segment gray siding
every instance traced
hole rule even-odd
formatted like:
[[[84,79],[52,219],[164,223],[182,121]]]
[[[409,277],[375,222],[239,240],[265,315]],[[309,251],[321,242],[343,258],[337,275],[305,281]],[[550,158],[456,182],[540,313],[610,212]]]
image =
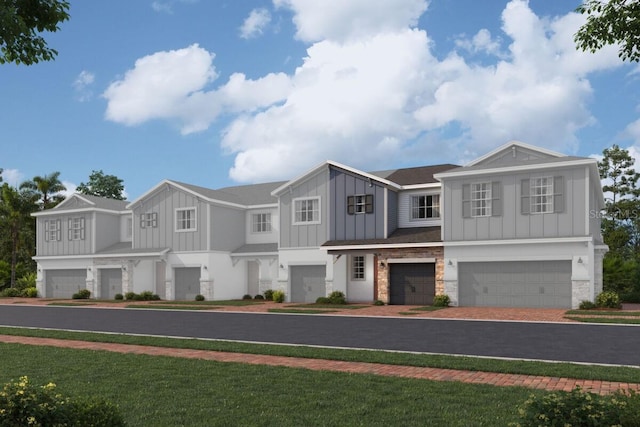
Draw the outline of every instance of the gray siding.
[[[444,205],[444,216],[443,221],[445,241],[507,239],[585,236],[587,205],[585,187],[585,168],[574,168],[561,170],[549,170],[542,173],[517,174],[475,178],[445,179],[443,183]],[[563,177],[563,187],[564,207],[563,212],[539,214],[522,214],[521,209],[521,181],[542,175],[544,176]],[[488,217],[463,217],[463,185],[475,182],[488,182],[499,184],[501,214]]]
[[[396,191],[387,190],[387,201],[388,221],[387,228],[388,226],[387,234],[388,234],[385,238],[392,233],[398,228],[399,221],[398,214],[399,199],[399,195]]]
[[[206,203],[191,194],[176,189],[170,186],[161,188],[136,205],[133,211],[133,248],[137,249],[150,248],[169,248],[177,252],[206,250],[207,238],[207,212]],[[179,232],[175,231],[176,209],[192,207],[196,209],[196,231],[187,231]],[[147,213],[157,213],[157,227],[141,227],[141,215]]]
[[[216,250],[231,251],[237,249],[245,243],[245,226],[246,217],[245,212],[240,210],[217,206],[211,206],[211,249]]]
[[[120,229],[121,225],[120,220],[120,215],[112,215],[100,212],[96,212],[95,216],[96,218],[96,225],[95,229],[96,235],[95,237],[96,241],[96,252],[120,242]]]
[[[371,186],[367,179],[332,168],[330,168],[330,191],[328,207],[330,228],[329,233],[329,240],[346,240],[384,238],[384,192],[384,188],[372,181]],[[369,213],[349,214],[347,207],[347,197],[358,195],[373,195],[373,212]]]
[[[308,178],[280,196],[279,202],[280,210],[280,247],[288,248],[295,247],[316,247],[321,245],[328,240],[328,206],[330,203],[328,201],[329,175],[327,170],[323,169],[322,171]],[[293,200],[299,198],[306,198],[309,197],[320,197],[320,224],[302,224],[293,225]]]
[[[93,241],[93,237],[91,232],[93,221],[93,214],[89,212],[72,213],[62,214],[54,216],[38,217],[36,224],[36,243],[38,256],[82,255],[92,253]],[[69,220],[73,218],[82,218],[84,222],[84,231],[81,239],[77,240],[71,240],[69,233]],[[59,221],[60,230],[57,239],[47,239],[46,232],[47,227],[46,225],[47,221]]]

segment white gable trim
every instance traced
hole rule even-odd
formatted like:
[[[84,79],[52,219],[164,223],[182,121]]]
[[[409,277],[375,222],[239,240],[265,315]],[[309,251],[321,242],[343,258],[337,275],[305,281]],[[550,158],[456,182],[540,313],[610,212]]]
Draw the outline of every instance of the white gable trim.
[[[89,212],[99,212],[112,214],[121,215],[131,214],[131,211],[127,210],[120,211],[118,210],[111,210],[99,208],[85,207],[84,208],[72,209],[60,211],[56,211],[52,209],[47,210],[39,212],[35,212],[31,214],[32,217],[49,216],[63,216],[69,214]]]
[[[507,143],[480,157],[472,161],[465,165],[465,167],[472,166],[476,165],[489,158],[513,146],[519,147],[544,154],[554,157],[566,157],[565,154],[546,149],[539,147],[531,145],[518,141],[513,140]]]
[[[79,199],[88,204],[95,207],[95,203],[82,196],[78,193],[73,193],[73,194],[54,207],[55,208],[53,209],[62,207],[71,200],[75,198]]]
[[[597,165],[597,159],[584,158],[586,159],[572,160],[568,160],[563,162],[545,163],[521,165],[504,167],[499,167],[484,169],[471,170],[455,172],[446,172],[433,175],[436,179],[440,180],[444,178],[459,177],[481,176],[485,175],[527,171],[531,170],[535,171],[538,170],[557,169],[565,167]]]
[[[249,207],[244,205],[219,200],[210,198],[202,194],[192,190],[170,180],[165,179],[136,199],[127,205],[127,209],[132,209],[136,205],[164,186],[174,187],[195,197],[211,203],[234,208],[245,209]]]

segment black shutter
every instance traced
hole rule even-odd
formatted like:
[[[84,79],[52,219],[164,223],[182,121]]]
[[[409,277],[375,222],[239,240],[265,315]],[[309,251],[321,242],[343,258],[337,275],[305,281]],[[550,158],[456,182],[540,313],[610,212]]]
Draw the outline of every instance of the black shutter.
[[[347,212],[349,215],[353,215],[355,212],[355,197],[353,196],[348,196],[347,199]]]
[[[141,214],[140,217],[140,228],[143,228],[143,230],[146,226],[146,221],[145,214]]]
[[[471,191],[470,184],[463,184],[462,189],[462,214],[463,218],[471,218]]]
[[[374,198],[372,194],[369,194],[365,196],[365,212],[368,213],[373,213],[373,198]]]

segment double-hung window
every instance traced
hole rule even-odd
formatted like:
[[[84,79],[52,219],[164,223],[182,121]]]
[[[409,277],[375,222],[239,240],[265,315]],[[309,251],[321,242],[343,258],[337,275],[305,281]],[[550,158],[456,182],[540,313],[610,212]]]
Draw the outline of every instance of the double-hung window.
[[[143,228],[154,228],[158,226],[158,219],[157,212],[150,212],[148,213],[144,213],[140,215],[140,227]]]
[[[84,218],[80,217],[69,218],[68,225],[68,236],[69,240],[84,240],[85,236],[85,222]]]
[[[440,218],[440,195],[415,195],[411,197],[411,220],[419,220],[436,218]]]
[[[320,223],[320,198],[318,197],[311,198],[295,199],[293,205],[294,224],[316,224]]]
[[[351,263],[351,276],[352,280],[365,280],[365,256],[356,255],[351,257],[352,262]]]
[[[475,183],[471,184],[471,217],[477,217],[492,216],[492,190],[492,186],[490,182],[483,182],[479,183]]]
[[[372,193],[367,195],[356,195],[347,197],[347,212],[349,215],[358,214],[369,213],[373,213],[373,197]]]
[[[554,195],[553,186],[553,177],[541,177],[537,178],[530,179],[530,212],[534,214],[537,213],[548,213],[554,211],[553,204]]]
[[[194,207],[192,208],[186,208],[176,209],[176,231],[196,231],[196,208]]]
[[[264,233],[272,231],[271,220],[271,213],[258,213],[252,215],[252,233]]]
[[[44,224],[45,224],[45,241],[57,241],[61,240],[61,221],[58,219],[51,220],[46,220]]]

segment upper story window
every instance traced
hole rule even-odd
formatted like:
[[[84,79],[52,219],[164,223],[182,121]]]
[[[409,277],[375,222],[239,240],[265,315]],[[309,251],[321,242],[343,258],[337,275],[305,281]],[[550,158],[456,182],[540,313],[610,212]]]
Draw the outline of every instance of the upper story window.
[[[272,231],[271,220],[271,213],[260,213],[252,215],[252,233],[264,233]]]
[[[483,182],[481,183],[475,183],[471,184],[471,216],[476,217],[491,216],[491,201],[492,199],[491,182]]]
[[[347,197],[347,212],[349,215],[367,213],[373,213],[373,194],[367,195],[356,195]]]
[[[320,215],[320,197],[313,197],[315,198],[294,199],[293,207],[294,211],[293,214],[294,220],[294,224],[319,224],[321,220]]]
[[[69,240],[84,240],[85,236],[85,219],[81,217],[77,217],[75,218],[70,218],[68,225],[68,236]]]
[[[188,208],[176,209],[176,231],[196,231],[196,211],[195,207],[193,208]]]
[[[366,265],[365,260],[365,256],[352,256],[351,259],[352,260],[351,267],[351,276],[352,280],[365,280],[366,269],[365,268]]]
[[[158,217],[157,212],[151,212],[149,213],[144,213],[140,215],[140,227],[143,228],[156,228],[158,225]]]
[[[61,240],[61,221],[58,219],[54,219],[52,220],[45,220],[44,224],[45,226],[45,241],[57,241]]]
[[[440,218],[440,195],[415,195],[411,197],[411,220],[419,220],[436,218]]]
[[[521,212],[524,214],[533,214],[558,213],[564,211],[564,178],[561,176],[544,176],[522,180],[521,185]]]

